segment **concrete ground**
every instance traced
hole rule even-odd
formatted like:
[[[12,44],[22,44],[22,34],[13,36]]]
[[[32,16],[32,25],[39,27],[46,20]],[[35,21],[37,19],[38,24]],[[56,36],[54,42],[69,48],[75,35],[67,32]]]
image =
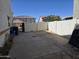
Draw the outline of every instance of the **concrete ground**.
[[[11,57],[11,59],[78,59],[79,58],[78,54],[79,56],[78,51],[76,48],[74,48],[68,44],[68,39],[64,38],[61,37],[55,34],[51,34],[46,32],[40,31],[42,32],[31,32],[21,33],[17,36],[14,38],[14,43],[11,50],[9,54]]]
[[[63,36],[60,37],[63,37],[69,40],[71,37],[71,35],[67,35]]]

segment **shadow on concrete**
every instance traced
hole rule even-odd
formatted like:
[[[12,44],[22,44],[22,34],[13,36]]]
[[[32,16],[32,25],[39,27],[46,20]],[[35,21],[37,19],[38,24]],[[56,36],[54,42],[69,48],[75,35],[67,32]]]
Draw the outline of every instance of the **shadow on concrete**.
[[[67,39],[69,39],[71,38],[71,35],[63,35],[65,36],[60,36]]]

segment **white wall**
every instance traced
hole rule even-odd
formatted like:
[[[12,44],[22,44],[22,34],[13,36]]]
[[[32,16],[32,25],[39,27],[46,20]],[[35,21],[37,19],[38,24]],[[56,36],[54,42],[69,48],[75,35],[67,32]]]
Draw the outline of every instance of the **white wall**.
[[[48,22],[48,27],[50,32],[55,33],[61,35],[71,35],[75,27],[76,21],[74,20],[67,20],[63,21],[58,21],[52,22]]]
[[[42,31],[43,30],[44,31],[48,29],[49,31],[49,32],[58,34],[59,35],[71,35],[75,27],[76,21],[74,20],[65,20],[63,21],[56,21],[50,22],[46,22],[32,23],[25,23],[25,30],[26,32],[33,31]]]
[[[53,22],[48,22],[48,30],[51,32],[56,33],[57,31],[57,22],[55,21]]]
[[[32,31],[36,31],[47,30],[47,23],[45,22],[33,23],[29,23],[25,22],[25,31],[27,32]]]

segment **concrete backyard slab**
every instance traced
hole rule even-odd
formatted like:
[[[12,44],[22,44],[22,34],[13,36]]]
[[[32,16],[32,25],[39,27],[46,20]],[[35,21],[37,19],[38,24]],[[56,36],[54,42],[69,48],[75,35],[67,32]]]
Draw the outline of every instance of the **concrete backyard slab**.
[[[51,34],[46,32],[41,31],[39,32],[31,32],[21,33],[17,36],[14,38],[14,43],[11,50],[9,54],[11,57],[11,59],[71,59],[78,58],[78,56],[79,54],[74,52],[74,50],[68,43],[68,39],[64,38],[61,37],[55,34]]]

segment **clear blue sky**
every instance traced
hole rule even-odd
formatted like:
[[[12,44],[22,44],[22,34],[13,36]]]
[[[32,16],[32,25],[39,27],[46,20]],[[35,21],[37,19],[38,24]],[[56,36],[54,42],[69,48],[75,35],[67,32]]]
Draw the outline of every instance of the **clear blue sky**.
[[[46,16],[51,14],[54,15],[58,15],[62,17],[67,16],[72,16],[73,14],[73,0],[12,0],[12,8],[14,16],[23,16],[21,15],[26,16],[32,16],[38,18],[40,17],[38,16]]]

